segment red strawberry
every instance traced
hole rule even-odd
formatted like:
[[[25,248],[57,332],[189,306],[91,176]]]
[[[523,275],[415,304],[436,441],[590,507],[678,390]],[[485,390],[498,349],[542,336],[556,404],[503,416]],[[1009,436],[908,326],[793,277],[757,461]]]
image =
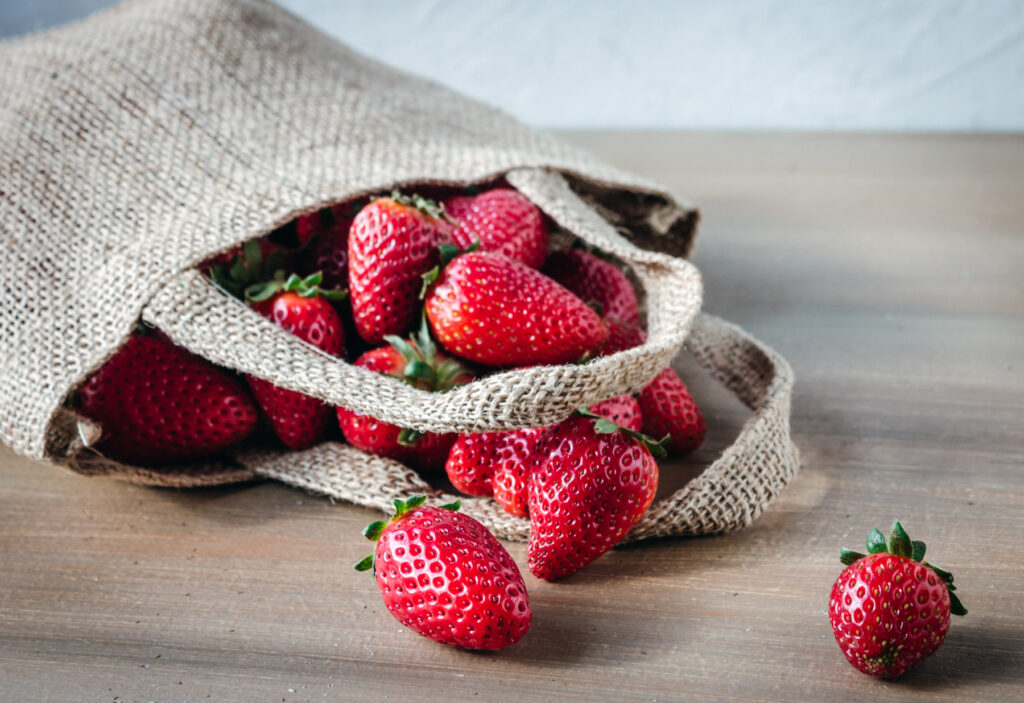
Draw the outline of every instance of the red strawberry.
[[[316,273],[302,280],[294,274],[284,281],[279,277],[268,283],[256,285],[247,290],[247,298],[255,310],[292,334],[333,356],[342,356],[344,352],[344,333],[341,321],[330,301],[339,299],[344,296],[343,292],[320,289],[320,274]],[[288,447],[296,450],[310,447],[322,437],[330,422],[332,408],[320,400],[291,390],[276,387],[268,381],[247,375],[247,380],[260,406],[269,419],[277,436]]]
[[[630,395],[620,395],[596,404],[589,408],[591,413],[605,418],[619,426],[635,432],[641,432],[642,418],[641,410],[637,401]]]
[[[495,537],[479,521],[458,512],[459,502],[437,508],[423,505],[425,497],[420,494],[405,501],[395,500],[396,514],[389,522],[378,521],[370,524],[362,534],[377,542],[374,554],[356,565],[357,570],[373,570],[385,607],[399,622],[425,637],[446,645],[470,650],[498,650],[513,644],[523,637],[531,624],[532,612],[523,578],[512,558]]]
[[[688,389],[675,370],[670,367],[664,370],[641,391],[637,397],[643,418],[643,433],[659,438],[669,435],[667,446],[670,452],[682,453],[695,450],[701,445],[705,437],[706,425],[702,413],[690,394]]]
[[[443,211],[436,203],[415,196],[408,198],[395,193],[391,198],[381,198],[370,203],[355,216],[350,232],[348,242],[349,287],[355,324],[361,337],[372,344],[380,344],[387,335],[403,335],[414,325],[420,307],[419,294],[422,287],[422,276],[439,262],[438,245],[451,242],[451,225],[440,217]]]
[[[102,425],[103,435],[98,448],[113,459],[133,463],[167,463],[211,455],[241,442],[255,429],[258,419],[258,409],[249,391],[239,379],[173,343],[161,334],[134,335],[79,389],[80,412]]]
[[[473,476],[490,475],[494,499],[513,515],[526,516],[528,511],[528,476],[533,467],[544,458],[536,451],[551,428],[528,428],[502,433],[488,433],[470,436],[481,438],[491,438],[489,442],[482,442],[485,449],[459,456],[456,460],[462,474]],[[639,431],[641,423],[639,407],[634,398],[625,394],[602,402],[591,407],[589,411],[628,429]],[[457,441],[446,467],[454,485],[459,488],[453,475],[452,463],[459,445]]]
[[[446,266],[429,289],[425,304],[427,316],[440,343],[452,353],[478,363],[499,366],[518,366],[571,363],[600,348],[607,340],[608,330],[597,314],[567,290],[534,269],[500,254],[480,252],[461,254]]]
[[[586,302],[594,302],[601,306],[603,316],[616,318],[626,324],[639,325],[639,306],[634,288],[623,272],[615,265],[587,251],[580,249],[567,249],[550,254],[543,272],[564,286]]]
[[[550,428],[526,428],[507,433],[503,442],[499,461],[492,476],[493,498],[512,515],[524,517],[528,514],[528,480],[530,472],[543,458],[538,454],[538,448],[543,446],[543,439],[550,432]]]
[[[956,588],[950,573],[924,562],[925,546],[924,542],[912,541],[897,520],[893,525],[888,544],[880,530],[870,531],[867,541],[868,556],[843,548],[839,559],[847,565],[834,584],[830,595],[829,614],[834,633],[841,650],[853,666],[862,672],[887,679],[896,678],[931,654],[942,644],[950,624],[950,613],[964,616],[967,612],[954,592]]]
[[[547,458],[533,469],[528,479],[529,509],[531,524],[528,552],[530,570],[535,576],[548,580],[560,579],[583,568],[620,542],[644,514],[654,499],[658,482],[658,470],[651,447],[662,453],[649,439],[590,413],[578,413],[557,426],[537,450]]]
[[[355,447],[374,454],[391,458],[421,469],[438,469],[442,468],[457,437],[455,433],[422,433],[406,429],[338,406],[337,417],[342,431],[347,441]],[[416,339],[407,341],[392,336],[387,337],[390,345],[368,351],[358,358],[354,365],[373,371],[398,377],[419,388],[436,392],[443,392],[457,385],[469,382],[474,376],[454,360],[437,351],[427,329],[421,329]]]
[[[473,196],[454,197],[444,201],[445,212],[459,224],[452,233],[455,243],[463,249],[470,247],[476,239],[480,240],[480,250],[500,253],[533,268],[541,268],[548,253],[548,230],[540,210],[527,198],[516,190],[505,188],[498,188]]]
[[[609,338],[601,351],[601,355],[608,355],[636,347],[646,342],[646,333],[636,325],[626,324],[613,317],[605,317],[605,323],[609,330]]]
[[[300,264],[303,272],[309,274],[321,271],[323,287],[334,289],[345,289],[348,285],[348,238],[352,223],[352,218],[336,219],[333,224],[319,232],[319,236],[303,254]]]
[[[503,470],[526,470],[534,444],[545,430],[541,428],[528,428],[520,430],[462,434],[452,448],[445,466],[449,478],[456,489],[469,495],[488,496],[495,492],[491,481],[497,472]]]
[[[319,234],[326,228],[320,211],[299,216],[296,220],[296,235],[298,243],[300,247],[305,247],[307,243]],[[344,287],[348,284],[345,280],[340,287]]]

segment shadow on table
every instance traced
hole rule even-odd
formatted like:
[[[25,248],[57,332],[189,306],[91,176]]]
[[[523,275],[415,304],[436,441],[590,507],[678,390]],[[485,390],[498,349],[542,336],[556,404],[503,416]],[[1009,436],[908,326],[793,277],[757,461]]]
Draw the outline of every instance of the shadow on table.
[[[1024,640],[1019,629],[1003,626],[992,626],[985,624],[973,626],[966,622],[957,622],[955,617],[945,642],[936,653],[895,682],[889,682],[897,686],[925,690],[949,689],[963,686],[997,682],[1015,683],[1020,671],[1024,670]]]

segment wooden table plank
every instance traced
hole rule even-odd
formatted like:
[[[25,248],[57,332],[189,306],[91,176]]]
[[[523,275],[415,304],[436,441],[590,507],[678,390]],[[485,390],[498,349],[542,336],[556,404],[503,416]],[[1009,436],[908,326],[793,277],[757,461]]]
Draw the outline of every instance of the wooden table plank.
[[[368,548],[357,531],[375,515],[268,483],[190,492],[150,489],[72,475],[0,452],[0,699],[13,701],[338,700],[434,699],[779,701],[837,699],[1024,700],[1024,617],[1021,613],[1024,513],[1024,235],[1024,137],[1002,137],[572,133],[567,137],[696,199],[705,214],[695,260],[706,276],[706,309],[738,322],[787,355],[798,374],[792,425],[804,457],[804,471],[753,528],[731,536],[650,542],[617,550],[562,584],[545,584],[527,575],[536,624],[523,642],[499,654],[471,654],[437,646],[399,627],[384,611],[371,580],[349,568]],[[940,652],[898,683],[875,682],[850,668],[835,646],[825,612],[829,588],[838,571],[837,548],[860,544],[869,526],[884,526],[896,516],[929,545],[929,556],[955,572],[969,616],[956,622]],[[706,448],[664,473],[666,485],[678,486],[729,443],[747,415],[685,357],[679,361],[712,427]],[[509,545],[514,558],[525,566],[525,545]]]

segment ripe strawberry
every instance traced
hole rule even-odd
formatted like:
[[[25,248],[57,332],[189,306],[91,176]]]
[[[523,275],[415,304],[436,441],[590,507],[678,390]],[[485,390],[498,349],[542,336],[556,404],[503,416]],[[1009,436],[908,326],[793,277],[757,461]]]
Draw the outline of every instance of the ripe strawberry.
[[[315,241],[302,254],[300,266],[303,273],[310,274],[320,271],[322,277],[322,286],[331,289],[345,289],[348,285],[348,240],[353,218],[342,218],[334,221],[330,226],[318,231]]]
[[[250,287],[245,294],[254,310],[289,332],[332,356],[342,356],[344,352],[344,333],[341,321],[330,301],[344,297],[344,292],[320,289],[320,273],[301,279],[294,274],[283,280],[283,273],[272,281]],[[275,433],[286,446],[296,450],[310,447],[322,437],[330,422],[332,408],[319,399],[275,386],[268,381],[251,376],[246,377],[257,401],[270,421]]]
[[[451,224],[440,218],[444,210],[437,204],[417,196],[405,197],[396,192],[389,198],[380,198],[367,205],[355,216],[348,239],[349,288],[355,324],[360,336],[371,344],[380,344],[387,335],[405,334],[415,323],[420,304],[418,297],[422,286],[422,276],[439,262],[438,246],[451,241]]]
[[[102,425],[103,434],[97,447],[111,458],[124,462],[150,464],[173,462],[210,455],[237,444],[251,434],[258,422],[258,409],[249,391],[239,379],[173,343],[160,333],[133,336],[82,386],[77,395],[80,412]]]
[[[531,524],[528,552],[530,571],[539,578],[557,580],[582,569],[621,541],[651,505],[657,489],[658,471],[652,450],[662,454],[661,448],[642,435],[620,427],[587,411],[578,412],[556,427],[537,451],[548,458],[533,468],[528,479],[529,509]]]
[[[640,323],[638,302],[634,288],[623,272],[615,265],[587,251],[573,248],[554,252],[550,255],[544,268],[544,273],[567,288],[584,301],[597,303],[601,308],[602,316],[615,318],[627,324],[636,326]]]
[[[355,569],[363,571],[372,569],[385,606],[398,621],[418,633],[437,642],[458,648],[476,650],[498,650],[513,644],[523,637],[531,624],[532,612],[523,578],[512,558],[495,537],[479,521],[458,512],[459,502],[436,508],[423,505],[426,496],[418,495],[405,501],[395,500],[396,513],[387,523],[380,521],[369,524],[362,534],[377,543],[374,553],[357,564]]]
[[[326,224],[319,210],[318,211],[299,216],[296,220],[296,234],[297,242],[300,247],[305,247],[311,240],[322,232],[326,228]],[[343,287],[347,285],[347,280],[340,285]]]
[[[470,495],[489,496],[495,492],[492,480],[497,472],[504,469],[525,471],[534,445],[543,432],[544,428],[527,428],[518,430],[462,434],[452,448],[445,466],[448,477],[457,490]]]
[[[673,368],[668,367],[652,380],[637,396],[643,419],[643,433],[659,438],[668,435],[667,449],[671,452],[682,453],[695,450],[702,444],[706,433],[706,424],[701,412],[685,384]]]
[[[836,639],[843,653],[853,666],[862,672],[887,679],[896,678],[931,654],[942,644],[950,624],[950,613],[964,616],[967,612],[954,592],[956,588],[950,573],[924,562],[925,543],[911,540],[897,520],[893,525],[888,545],[882,532],[873,528],[867,539],[868,555],[842,549],[839,559],[847,565],[834,584],[829,600],[829,616]]]
[[[549,428],[526,428],[512,431],[466,434],[461,435],[452,448],[445,466],[448,477],[456,489],[470,495],[491,496],[511,514],[521,516],[527,515],[527,480],[530,470],[540,458],[533,453]],[[590,411],[629,429],[639,431],[641,421],[639,407],[634,399],[627,395],[606,400],[591,407]]]
[[[639,327],[635,325],[624,323],[613,317],[605,317],[604,321],[609,330],[609,338],[601,351],[601,355],[608,355],[636,347],[646,342],[646,333]]]
[[[374,454],[391,458],[421,469],[438,469],[442,468],[457,437],[455,433],[424,433],[406,429],[338,406],[337,417],[342,431],[347,441],[355,447]],[[389,345],[368,351],[358,358],[354,365],[373,371],[398,377],[419,388],[435,392],[443,392],[473,379],[473,375],[456,361],[437,351],[427,329],[423,326],[415,339],[406,341],[394,336],[388,336]]]
[[[620,427],[640,433],[642,424],[642,414],[638,401],[630,395],[620,395],[600,402],[590,407],[589,411],[595,415],[606,418]]]
[[[608,330],[598,315],[570,292],[534,269],[500,254],[481,252],[460,254],[444,268],[428,289],[425,306],[427,316],[440,343],[452,353],[478,363],[497,366],[517,366],[571,363],[599,349],[607,340]]]
[[[530,200],[516,190],[505,188],[498,188],[473,196],[463,196],[446,199],[444,203],[445,212],[458,223],[453,232],[454,243],[465,250],[478,238],[481,251],[491,251],[503,254],[535,269],[539,269],[547,256],[549,243],[547,227],[540,211]]]

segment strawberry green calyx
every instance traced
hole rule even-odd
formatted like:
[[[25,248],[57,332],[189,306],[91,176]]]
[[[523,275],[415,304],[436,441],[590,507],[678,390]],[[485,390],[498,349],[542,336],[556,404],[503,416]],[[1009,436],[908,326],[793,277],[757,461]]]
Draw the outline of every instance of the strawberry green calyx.
[[[404,501],[398,498],[394,499],[395,513],[387,522],[381,520],[375,521],[366,526],[362,532],[363,536],[373,542],[377,541],[387,526],[401,519],[424,504],[426,500],[426,495],[414,495]],[[374,557],[372,553],[353,566],[358,571],[367,571],[374,567]],[[440,508],[457,512],[461,507],[461,501],[457,500],[451,503],[440,506]]]
[[[604,417],[594,413],[584,407],[575,411],[579,416],[594,419],[594,431],[600,434],[609,434],[620,432],[634,438],[648,448],[652,455],[659,458],[666,456],[667,452],[665,445],[671,437],[667,435],[660,440],[656,440],[644,434],[621,426]]]
[[[265,280],[284,265],[286,254],[282,251],[276,251],[265,259],[259,240],[251,240],[243,243],[241,253],[233,257],[231,263],[226,266],[216,265],[210,268],[210,275],[214,283],[232,295],[241,298],[248,287],[260,281]]]
[[[262,302],[280,293],[293,292],[304,298],[322,297],[330,301],[339,301],[346,297],[348,291],[325,289],[320,287],[322,280],[322,274],[318,271],[304,278],[294,274],[285,277],[284,272],[279,270],[275,274],[272,280],[251,285],[245,289],[245,301],[250,302]]]
[[[869,532],[866,542],[866,547],[869,554],[889,553],[920,563],[932,570],[945,583],[950,599],[950,613],[961,616],[968,613],[955,593],[954,577],[951,573],[924,561],[926,546],[922,541],[911,540],[900,522],[895,520],[887,542],[883,533],[875,527]],[[868,555],[842,547],[840,551],[840,561],[848,567]]]
[[[453,358],[438,358],[437,347],[431,336],[425,314],[421,319],[421,325],[415,336],[407,340],[394,335],[385,336],[385,340],[400,353],[406,363],[402,376],[403,380],[415,387],[432,392],[446,392],[467,379],[468,370],[460,363]],[[398,443],[404,446],[412,446],[427,433],[409,428],[403,428],[397,439]]]
[[[414,208],[427,215],[436,219],[443,219],[453,224],[457,224],[445,211],[443,204],[416,194],[406,195],[397,190],[392,190],[391,199],[399,204]]]
[[[421,325],[415,336],[407,340],[394,335],[385,336],[385,340],[401,354],[406,364],[403,373],[403,378],[407,383],[423,390],[434,392],[446,392],[465,380],[468,373],[467,369],[455,359],[438,355],[436,344],[431,336],[425,314],[421,319]]]
[[[469,246],[463,249],[454,244],[446,243],[439,244],[440,263],[422,275],[423,284],[419,296],[421,300],[425,299],[431,285],[436,282],[440,276],[440,272],[459,255],[477,251],[480,247],[480,240],[477,236]]]

